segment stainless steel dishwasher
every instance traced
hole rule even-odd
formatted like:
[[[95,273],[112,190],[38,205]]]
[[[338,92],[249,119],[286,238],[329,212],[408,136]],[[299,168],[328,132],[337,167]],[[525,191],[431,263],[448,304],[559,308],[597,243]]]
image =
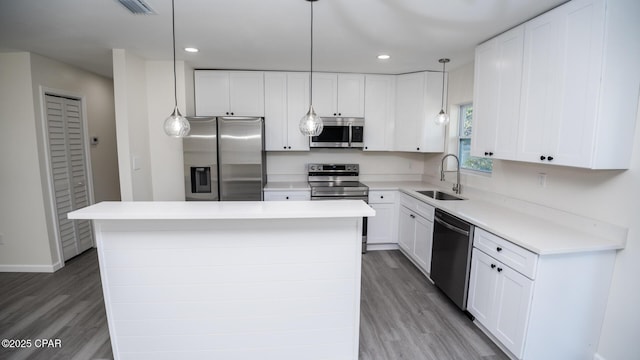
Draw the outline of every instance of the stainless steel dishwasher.
[[[439,288],[462,310],[466,310],[471,258],[474,227],[473,225],[441,210],[436,208],[435,212],[431,267],[430,275],[435,284]]]

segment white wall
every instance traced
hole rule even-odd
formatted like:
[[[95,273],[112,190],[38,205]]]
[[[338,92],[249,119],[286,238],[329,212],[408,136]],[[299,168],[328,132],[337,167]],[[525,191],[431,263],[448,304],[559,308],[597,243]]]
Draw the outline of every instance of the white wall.
[[[113,49],[115,103],[117,135],[122,199],[127,201],[174,200],[184,200],[182,140],[166,136],[163,131],[163,122],[173,112],[174,102],[173,79],[173,63],[169,61],[148,61],[122,49]],[[190,93],[184,85],[190,81],[186,76],[192,77],[193,70],[186,67],[183,62],[177,62],[178,105],[185,116],[186,106],[185,93]]]
[[[535,164],[495,160],[493,173],[490,177],[469,175],[463,176],[463,184],[472,189],[478,189],[495,195],[496,198],[508,198],[536,204],[569,213],[628,228],[627,247],[618,253],[614,275],[598,350],[599,355],[605,360],[623,360],[637,358],[640,353],[640,343],[637,338],[640,333],[640,313],[635,309],[640,302],[640,282],[637,278],[640,273],[640,174],[640,126],[636,126],[634,147],[630,169],[623,171],[600,171]],[[473,63],[450,73],[450,94],[451,104],[468,102],[470,92],[473,88]],[[428,158],[425,162],[425,177],[433,180],[438,172],[439,158]],[[538,176],[541,172],[547,175],[546,187],[538,187]],[[640,122],[640,115],[637,115],[636,125]]]
[[[389,152],[369,152],[353,149],[313,149],[308,152],[267,152],[267,169],[268,181],[307,181],[307,163],[355,163],[360,164],[360,176],[361,180],[377,181],[396,180],[419,181],[424,171],[424,155],[413,153]]]
[[[5,245],[0,245],[0,270],[51,271],[63,262],[58,255],[58,245],[55,238],[54,219],[48,186],[42,102],[42,89],[51,90],[58,93],[82,97],[85,104],[88,132],[99,137],[102,143],[90,148],[95,200],[119,200],[118,171],[116,159],[112,84],[111,80],[35,54],[23,53],[1,54],[0,108],[4,112],[11,111],[11,117],[3,116],[3,126],[10,129],[2,132],[0,140],[3,155],[0,165],[2,176],[0,190],[2,215],[0,221],[0,229]]]
[[[33,89],[31,78],[31,61],[29,53],[0,53],[0,112],[3,131],[0,131],[0,202],[0,234],[3,243],[0,247],[0,270],[9,271],[20,271],[22,267],[40,268],[41,271],[51,271],[52,260],[49,243],[49,235],[46,223],[45,208],[41,181],[35,116]]]
[[[113,49],[113,56],[114,96],[115,106],[118,156],[121,196],[122,201],[147,200],[152,200],[152,189],[147,118],[146,73],[144,60],[122,49]]]
[[[185,193],[183,169],[183,153],[182,140],[167,136],[164,132],[163,125],[166,118],[172,113],[174,106],[173,69],[173,63],[169,61],[146,61],[148,127],[153,191],[153,199],[159,201],[178,200],[182,202],[185,198]],[[186,116],[185,108],[184,63],[180,61],[177,65],[178,102],[180,111]]]
[[[91,163],[93,175],[94,201],[120,200],[116,146],[115,119],[113,93],[113,83],[111,79],[79,69],[63,63],[35,54],[31,54],[33,87],[36,111],[36,120],[41,121],[42,112],[40,106],[40,86],[56,91],[75,94],[82,97],[85,103],[88,132],[90,136],[98,136],[99,144],[90,146]]]

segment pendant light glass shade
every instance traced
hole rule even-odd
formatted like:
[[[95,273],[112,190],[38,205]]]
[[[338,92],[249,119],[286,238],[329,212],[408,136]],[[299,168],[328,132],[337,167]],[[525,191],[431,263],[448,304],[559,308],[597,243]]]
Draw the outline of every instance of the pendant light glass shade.
[[[323,124],[322,120],[315,112],[315,111],[311,105],[306,115],[302,117],[299,124],[299,128],[301,133],[306,136],[318,136],[322,132],[323,128]]]
[[[318,0],[305,0],[311,2],[310,23],[311,30],[310,33],[310,106],[308,111],[301,119],[299,125],[300,132],[305,136],[311,137],[321,135],[323,128],[323,124],[322,119],[318,116],[313,108],[313,3]]]
[[[445,108],[446,107],[444,102],[445,96],[445,67],[446,63],[450,62],[450,59],[446,58],[443,58],[438,61],[443,64],[442,79],[442,90],[441,105],[441,109],[437,116],[434,118],[434,122],[438,125],[447,125],[449,122],[449,115],[446,113]]]
[[[441,110],[435,119],[435,123],[439,125],[445,125],[449,123],[449,115],[446,113],[445,113],[444,109],[441,109]]]
[[[179,138],[187,136],[190,130],[190,124],[186,118],[181,114],[177,106],[175,106],[173,112],[164,122],[164,130],[166,135]]]
[[[165,134],[172,137],[181,138],[187,136],[190,130],[190,124],[188,121],[180,112],[177,105],[177,91],[176,68],[175,30],[175,19],[174,0],[172,0],[172,28],[173,50],[173,64],[174,86],[174,108],[173,112],[164,122],[163,126]]]

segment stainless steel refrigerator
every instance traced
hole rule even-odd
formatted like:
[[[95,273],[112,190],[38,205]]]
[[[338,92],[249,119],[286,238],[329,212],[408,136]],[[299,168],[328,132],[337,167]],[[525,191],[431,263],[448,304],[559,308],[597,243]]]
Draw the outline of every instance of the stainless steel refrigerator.
[[[263,188],[266,181],[266,156],[264,148],[264,119],[257,117],[187,117],[191,127],[190,134],[183,139],[185,191],[187,201],[259,201],[263,199]]]

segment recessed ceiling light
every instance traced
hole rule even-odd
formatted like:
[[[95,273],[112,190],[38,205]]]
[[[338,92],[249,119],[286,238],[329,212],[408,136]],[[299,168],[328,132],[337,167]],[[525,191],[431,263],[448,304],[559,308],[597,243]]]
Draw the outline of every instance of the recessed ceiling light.
[[[199,51],[199,49],[192,47],[187,47],[183,49],[187,52],[194,53],[195,53]]]
[[[385,60],[390,59],[390,55],[384,54],[380,54],[382,55],[378,55],[377,58],[381,60]]]

